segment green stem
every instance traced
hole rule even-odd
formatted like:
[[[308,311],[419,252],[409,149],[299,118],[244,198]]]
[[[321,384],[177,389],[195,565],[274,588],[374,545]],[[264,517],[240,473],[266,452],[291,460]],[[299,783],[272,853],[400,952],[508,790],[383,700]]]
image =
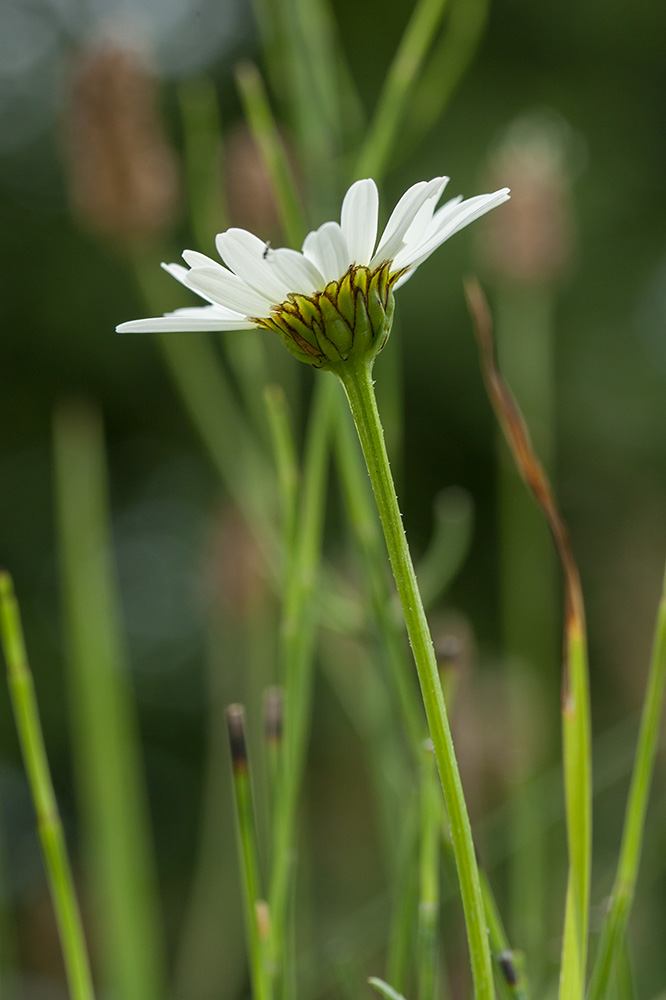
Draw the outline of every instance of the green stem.
[[[569,872],[567,889],[559,997],[563,1000],[580,1000],[584,997],[588,946],[591,861],[591,808],[592,804],[590,715],[586,641],[583,629],[577,625],[567,629],[567,657],[569,680],[562,710],[564,779]]]
[[[190,221],[196,241],[195,245],[202,249],[213,245],[216,233],[223,231],[229,224],[222,183],[223,149],[219,107],[214,83],[209,78],[201,77],[183,82],[179,85],[177,93],[181,113],[183,137],[183,156]]]
[[[127,664],[111,544],[110,516],[102,418],[95,406],[73,401],[58,408],[54,421],[54,464],[63,591],[69,638],[68,677],[84,838],[95,888],[103,972],[110,992],[127,1000],[155,1000],[162,997],[166,974],[166,960],[161,921],[161,911],[135,697]]]
[[[402,606],[417,671],[447,807],[466,923],[476,1000],[495,1000],[487,927],[470,823],[457,764],[432,641],[421,599],[396,495],[374,392],[370,362],[348,362],[336,369],[346,392],[372,483],[395,581]]]
[[[335,454],[350,522],[358,548],[363,559],[363,566],[368,583],[373,609],[381,635],[388,669],[401,712],[413,759],[419,761],[425,732],[422,711],[405,652],[402,628],[398,628],[394,615],[388,581],[386,580],[381,538],[372,505],[353,427],[345,413],[345,418],[336,422],[335,435]]]
[[[329,438],[335,386],[329,381],[319,380],[317,386],[306,447],[303,478],[303,495],[298,532],[287,568],[282,626],[282,653],[285,695],[282,779],[277,790],[269,900],[271,927],[271,957],[276,976],[288,982],[284,966],[287,960],[287,915],[296,849],[296,835],[299,795],[305,763],[310,718],[316,625],[315,602],[318,563],[320,558]]]
[[[235,807],[236,811],[238,847],[241,860],[241,873],[253,1000],[271,1000],[270,975],[268,971],[266,950],[268,938],[266,904],[261,900],[259,865],[251,782],[245,735],[244,710],[241,705],[230,705],[227,710],[227,722],[230,744]]]
[[[280,492],[282,531],[285,553],[293,551],[297,530],[297,502],[299,475],[295,444],[290,421],[290,417],[286,397],[282,388],[276,384],[269,384],[264,390],[264,398],[273,448]]]
[[[355,169],[355,177],[360,178],[371,176],[378,180],[383,176],[412,89],[443,15],[447,0],[419,0],[410,19],[390,68],[369,130]]]
[[[7,666],[9,687],[22,751],[36,813],[40,843],[54,906],[71,998],[75,1000],[95,1000],[82,923],[60,818],[46,755],[32,676],[27,660],[19,612],[10,575],[3,571],[0,575],[0,634]]]
[[[292,246],[299,246],[306,232],[305,219],[282,139],[272,113],[262,78],[256,66],[249,62],[242,62],[236,71],[236,79],[243,106],[250,128],[270,177],[285,234]]]
[[[440,829],[443,811],[442,801],[437,786],[437,778],[433,756],[429,748],[422,750],[422,759],[420,787],[421,803],[419,881],[420,885],[418,917],[417,959],[418,1000],[430,1000],[437,995],[438,963],[437,932],[440,906],[439,881],[439,857]]]
[[[494,959],[498,968],[498,991],[502,1000],[527,1000],[527,996],[520,973],[515,964],[514,954],[510,946],[489,881],[484,871],[480,871],[481,884],[489,930],[489,937]]]
[[[665,576],[659,609],[646,695],[642,715],[635,761],[625,819],[618,867],[609,907],[603,927],[588,996],[590,1000],[600,1000],[607,995],[611,972],[625,932],[634,896],[636,881],[642,848],[648,799],[656,754],[666,678],[666,580]]]

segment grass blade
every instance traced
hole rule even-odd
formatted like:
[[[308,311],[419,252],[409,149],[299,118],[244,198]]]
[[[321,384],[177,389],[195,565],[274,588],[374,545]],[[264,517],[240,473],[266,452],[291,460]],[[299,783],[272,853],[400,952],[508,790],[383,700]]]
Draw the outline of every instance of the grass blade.
[[[560,990],[560,1000],[580,1000],[584,995],[588,940],[591,857],[591,732],[584,610],[579,576],[566,528],[545,472],[534,452],[528,431],[518,407],[496,364],[490,313],[478,283],[470,281],[465,288],[479,346],[484,380],[499,422],[521,473],[543,511],[553,535],[563,570],[565,594],[564,655],[562,686],[562,724],[566,819],[569,866]]]
[[[110,550],[108,501],[102,423],[98,410],[82,403],[60,407],[54,421],[54,450],[61,558],[70,647],[69,682],[81,803],[87,848],[94,876],[108,988],[125,1000],[159,1000],[164,995],[165,957],[135,705],[125,658]]]
[[[243,62],[236,68],[236,81],[247,120],[271,180],[285,234],[291,246],[299,247],[306,233],[305,219],[282,139],[272,113],[262,78],[256,66],[249,62]]]
[[[379,182],[386,171],[390,154],[405,112],[408,100],[427,53],[443,16],[447,0],[419,0],[413,12],[388,72],[366,139],[361,149],[354,173],[355,178],[372,177]]]
[[[618,867],[601,936],[589,991],[589,1000],[602,1000],[606,995],[615,958],[621,949],[633,901],[644,836],[646,813],[657,748],[666,679],[666,580],[665,576],[659,607],[647,688],[643,709],[622,838]]]
[[[267,968],[268,912],[260,890],[260,877],[251,783],[245,735],[244,709],[239,705],[230,705],[227,710],[227,725],[230,745],[239,852],[241,859],[241,869],[252,988],[253,1000],[271,1000],[270,975]]]
[[[93,1000],[94,994],[82,923],[63,831],[48,764],[32,676],[27,659],[19,611],[10,575],[3,571],[0,575],[0,637],[7,666],[9,688],[24,760],[36,813],[39,838],[55,911],[70,993],[72,1000]]]

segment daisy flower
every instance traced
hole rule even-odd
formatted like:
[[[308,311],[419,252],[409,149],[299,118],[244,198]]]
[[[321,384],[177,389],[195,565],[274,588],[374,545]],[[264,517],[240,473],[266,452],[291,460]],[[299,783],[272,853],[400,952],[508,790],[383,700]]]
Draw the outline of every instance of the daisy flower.
[[[174,263],[162,265],[170,274],[209,303],[205,306],[178,309],[161,317],[127,322],[117,327],[118,332],[225,331],[258,328],[274,330],[294,356],[318,368],[331,368],[351,357],[374,357],[384,345],[390,331],[394,304],[392,295],[443,242],[473,221],[510,198],[508,188],[463,200],[459,195],[436,208],[449,178],[439,177],[412,185],[397,203],[377,243],[379,196],[373,179],[358,180],[348,190],[343,200],[340,223],[329,220],[305,238],[301,252],[286,248],[274,248],[246,230],[233,228],[216,236],[216,248],[226,266],[196,251],[186,250],[182,255],[188,267]]]

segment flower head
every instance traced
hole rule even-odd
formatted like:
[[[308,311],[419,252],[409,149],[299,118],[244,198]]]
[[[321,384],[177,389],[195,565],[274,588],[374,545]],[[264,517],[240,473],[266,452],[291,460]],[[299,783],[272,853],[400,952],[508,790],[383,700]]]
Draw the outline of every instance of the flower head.
[[[384,345],[390,331],[394,303],[393,294],[442,243],[465,226],[509,198],[508,188],[464,200],[459,196],[436,208],[449,178],[439,177],[413,185],[399,200],[377,244],[378,192],[373,179],[359,180],[350,187],[343,201],[340,223],[330,221],[307,235],[301,252],[286,248],[273,248],[243,229],[230,229],[216,237],[216,247],[226,267],[198,252],[186,250],[182,255],[189,269],[175,263],[162,265],[173,277],[208,301],[208,306],[180,309],[158,318],[126,322],[117,328],[119,332],[214,331],[265,328],[275,331],[293,355],[319,368],[331,368],[351,357],[373,357]]]

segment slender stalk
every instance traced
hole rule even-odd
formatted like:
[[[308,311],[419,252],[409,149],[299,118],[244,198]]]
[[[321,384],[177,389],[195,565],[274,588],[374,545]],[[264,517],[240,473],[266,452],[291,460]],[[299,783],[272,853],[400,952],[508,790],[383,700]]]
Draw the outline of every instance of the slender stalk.
[[[277,470],[280,491],[282,530],[285,552],[292,551],[296,535],[297,521],[297,498],[299,475],[295,444],[291,427],[287,402],[284,392],[278,384],[271,384],[264,389],[264,398]]]
[[[280,76],[291,129],[295,135],[312,203],[309,208],[320,210],[329,217],[327,201],[334,183],[342,122],[340,107],[340,89],[337,62],[335,23],[327,0],[272,0],[277,30],[273,46],[279,49]]]
[[[317,572],[321,548],[329,435],[335,386],[330,380],[318,380],[306,447],[303,477],[303,496],[295,547],[287,568],[281,637],[284,680],[284,717],[282,773],[277,792],[274,826],[273,851],[269,895],[269,907],[271,918],[271,959],[277,977],[289,982],[284,967],[288,942],[287,915],[295,856],[299,795],[305,763],[310,718],[316,622],[315,607]]]
[[[356,363],[349,361],[337,371],[346,392],[372,483],[395,581],[402,606],[417,671],[447,807],[465,917],[476,1000],[494,1000],[494,990],[487,927],[470,823],[456,759],[431,636],[422,603],[398,504],[374,393],[370,364],[364,360]]]
[[[589,927],[589,909],[591,862],[591,746],[587,654],[582,612],[582,608],[577,608],[568,617],[566,625],[567,660],[562,711],[564,776],[567,837],[569,865],[559,1000],[582,1000],[585,988]]]
[[[268,917],[265,902],[261,899],[259,865],[253,803],[245,734],[244,711],[241,705],[231,705],[227,710],[227,723],[230,745],[239,852],[241,857],[241,870],[252,992],[254,1000],[271,1000],[270,976],[267,965]]]
[[[399,149],[394,152],[401,161],[412,153],[415,145],[444,115],[459,83],[471,65],[482,38],[489,10],[489,0],[453,0],[447,19],[446,26],[433,46],[427,61],[411,95],[409,113],[404,123]]]
[[[481,884],[489,930],[489,936],[494,960],[498,970],[498,991],[503,1000],[527,1000],[527,994],[519,971],[516,967],[514,955],[509,945],[508,939],[487,877],[484,871],[480,871]]]
[[[418,808],[407,808],[406,813],[406,821],[403,826],[403,853],[402,862],[393,902],[387,962],[387,979],[401,992],[406,989],[408,971],[413,950],[413,940],[414,916],[418,903],[418,881],[416,877],[414,860],[417,854]],[[408,805],[412,806],[412,800],[408,799]]]
[[[125,1000],[150,1000],[162,996],[166,973],[159,898],[135,702],[126,661],[110,546],[108,492],[101,414],[93,407],[80,403],[60,407],[54,421],[54,455],[62,573],[70,649],[68,677],[86,846],[93,873],[101,932],[100,939],[109,988]]]
[[[558,638],[558,589],[556,557],[545,518],[524,484],[504,440],[498,439],[497,487],[500,624],[513,720],[541,718],[540,725],[527,726],[526,749],[516,760],[511,775],[515,842],[528,841],[530,850],[514,850],[508,864],[508,927],[532,962],[532,976],[537,983],[547,940],[546,926],[548,858],[543,841],[529,828],[539,821],[525,788],[543,760],[552,756],[559,735],[546,724],[552,713],[540,711],[540,701],[557,699],[562,640]],[[495,306],[497,353],[502,372],[519,402],[541,462],[552,472],[555,457],[554,296],[549,284],[512,286],[505,282],[497,289]]]
[[[422,762],[420,788],[421,804],[420,815],[420,884],[418,918],[417,957],[418,1000],[430,1000],[438,994],[438,960],[437,933],[440,903],[439,896],[439,843],[443,806],[438,790],[435,763],[431,753],[429,749],[421,751],[425,758]]]
[[[8,881],[9,871],[5,839],[6,833],[0,836],[0,997],[4,1000],[18,1000],[19,983],[18,978],[18,962],[16,932],[12,902],[9,891]],[[0,798],[0,811],[5,803]]]
[[[633,901],[643,842],[647,807],[656,754],[666,679],[666,575],[659,607],[647,688],[643,710],[622,838],[618,867],[607,913],[604,923],[588,995],[590,1000],[601,1000],[606,996],[615,959],[621,947]]]
[[[356,542],[363,559],[363,565],[370,592],[373,609],[382,638],[387,664],[414,760],[420,760],[425,729],[422,710],[418,702],[418,694],[409,670],[404,648],[403,632],[396,627],[381,547],[382,543],[364,473],[353,428],[347,414],[335,423],[335,455],[344,493],[349,518]]]
[[[203,782],[197,851],[189,894],[173,958],[169,1000],[220,1000],[241,994],[246,988],[247,973],[244,944],[247,939],[245,926],[239,918],[239,894],[229,890],[238,878],[239,862],[234,843],[237,832],[229,820],[233,807],[226,714],[230,663],[242,662],[242,654],[224,611],[224,602],[217,602],[207,631],[204,661],[208,716],[206,722],[207,757]]]
[[[527,426],[508,386],[496,364],[491,314],[478,283],[471,281],[466,286],[468,304],[474,321],[486,387],[507,441],[523,477],[541,507],[551,529],[563,570],[565,598],[564,653],[562,688],[562,731],[567,839],[569,864],[559,995],[561,1000],[581,1000],[584,994],[588,942],[592,831],[591,723],[584,606],[580,579],[566,526],[559,511],[551,485],[533,448]]]
[[[387,75],[372,122],[358,159],[355,171],[356,178],[371,176],[378,180],[385,174],[389,156],[405,111],[408,99],[445,10],[447,0],[419,0],[413,12]]]
[[[196,241],[196,245],[202,249],[213,244],[216,233],[223,231],[229,224],[222,180],[222,157],[223,147],[219,108],[214,84],[209,78],[202,77],[180,83],[177,94],[182,118],[184,163],[190,222]]]
[[[236,80],[247,119],[271,180],[285,234],[292,246],[299,246],[306,232],[305,219],[282,139],[272,114],[263,81],[256,65],[245,61],[236,70]]]
[[[82,923],[63,831],[48,764],[32,675],[28,664],[19,612],[10,575],[3,571],[0,575],[0,635],[7,667],[10,693],[23,756],[36,813],[39,838],[55,912],[71,1000],[95,1000]]]

